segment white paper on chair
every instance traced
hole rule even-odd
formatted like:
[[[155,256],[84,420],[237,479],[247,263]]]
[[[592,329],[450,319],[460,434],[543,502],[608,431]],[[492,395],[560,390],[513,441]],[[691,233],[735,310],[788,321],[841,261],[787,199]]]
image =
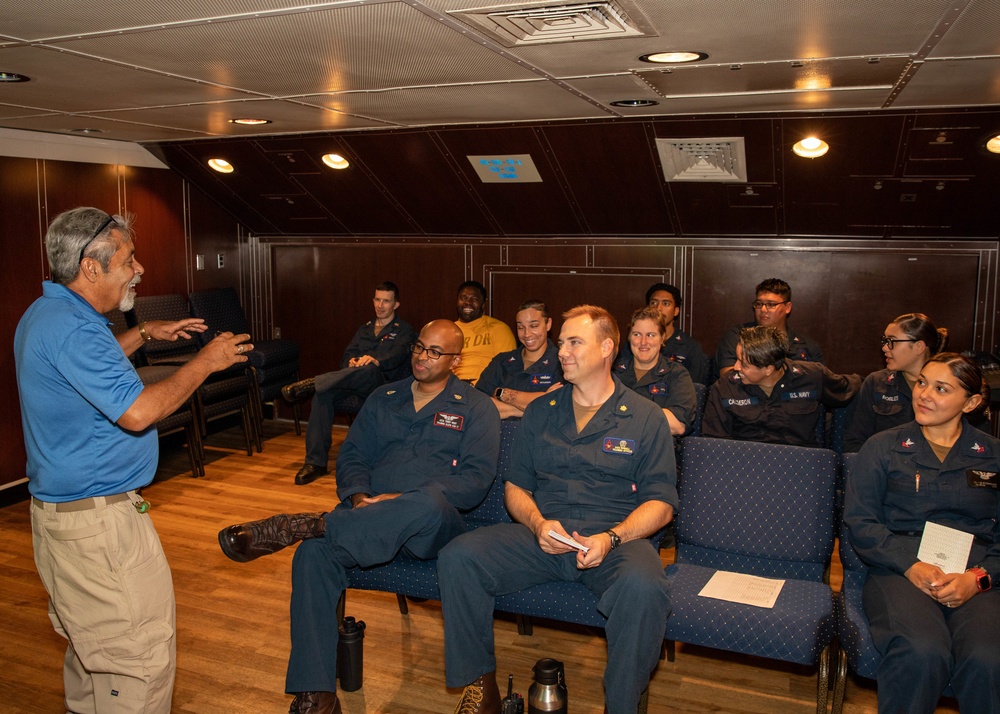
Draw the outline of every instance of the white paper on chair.
[[[928,521],[926,521],[918,552],[918,559],[923,562],[938,566],[944,573],[963,573],[966,569],[974,538],[973,534],[968,533]]]
[[[773,608],[779,594],[784,584],[784,580],[765,578],[746,574],[724,571],[717,571],[699,593],[700,596],[766,608]]]

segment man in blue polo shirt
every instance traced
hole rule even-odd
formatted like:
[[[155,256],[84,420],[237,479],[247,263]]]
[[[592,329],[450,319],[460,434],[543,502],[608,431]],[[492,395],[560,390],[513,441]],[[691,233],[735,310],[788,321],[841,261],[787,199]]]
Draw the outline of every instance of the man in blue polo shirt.
[[[26,310],[15,332],[14,348],[27,460],[35,563],[50,600],[50,618],[57,632],[69,641],[64,662],[65,707],[72,712],[170,712],[175,665],[174,600],[170,570],[147,511],[150,505],[136,492],[152,480],[158,461],[157,421],[177,410],[209,374],[246,360],[249,335],[221,334],[171,377],[145,387],[127,358],[147,340],[187,338],[206,329],[202,319],[145,322],[115,338],[102,314],[116,308],[130,310],[143,268],[135,258],[130,219],[93,208],[77,208],[57,216],[47,232],[46,245],[52,280],[43,282],[43,295]]]

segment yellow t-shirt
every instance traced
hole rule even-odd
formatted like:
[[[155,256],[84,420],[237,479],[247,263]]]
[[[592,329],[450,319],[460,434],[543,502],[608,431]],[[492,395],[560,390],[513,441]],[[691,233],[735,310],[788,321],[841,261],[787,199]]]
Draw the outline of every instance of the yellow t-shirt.
[[[516,342],[512,332],[506,324],[489,316],[485,315],[474,321],[466,323],[459,321],[454,322],[464,334],[464,342],[461,363],[453,370],[457,378],[475,383],[484,369],[496,355],[516,349]]]

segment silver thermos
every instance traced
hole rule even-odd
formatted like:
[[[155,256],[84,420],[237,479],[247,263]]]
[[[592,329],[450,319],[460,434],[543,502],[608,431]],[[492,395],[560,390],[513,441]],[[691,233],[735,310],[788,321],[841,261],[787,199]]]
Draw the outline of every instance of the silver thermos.
[[[567,714],[567,690],[565,682],[563,663],[549,658],[545,658],[537,661],[533,669],[535,680],[530,686],[528,694],[528,714]]]

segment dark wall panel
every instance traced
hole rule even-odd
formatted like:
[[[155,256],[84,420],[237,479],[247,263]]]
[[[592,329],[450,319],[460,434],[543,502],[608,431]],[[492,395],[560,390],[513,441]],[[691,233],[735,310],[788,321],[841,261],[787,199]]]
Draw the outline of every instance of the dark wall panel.
[[[7,406],[0,418],[0,442],[4,449],[4,458],[0,460],[0,486],[26,477],[26,457],[23,443],[13,349],[14,332],[23,312],[41,293],[41,283],[45,271],[40,228],[39,181],[42,162],[30,159],[0,157],[0,260],[4,265],[16,268],[7,271],[4,287],[4,300],[0,302],[0,401]]]
[[[523,244],[509,244],[507,251],[507,264],[512,265],[546,265],[557,266],[561,265],[576,266],[583,266],[587,264],[587,247],[582,245],[563,245]]]
[[[136,256],[145,270],[139,290],[140,294],[152,295],[187,292],[187,267],[183,215],[183,180],[173,171],[147,168],[121,167],[124,186],[124,208],[135,215]]]
[[[456,319],[455,289],[464,277],[464,245],[335,245],[313,246],[275,245],[271,251],[271,268],[274,304],[274,324],[280,327],[284,338],[295,340],[301,344],[300,373],[310,375],[339,368],[340,358],[358,326],[373,317],[372,299],[375,285],[384,280],[391,280],[399,286],[402,300],[399,315],[419,330],[422,325],[434,318]]]
[[[205,269],[193,272],[193,290],[198,291],[226,287],[238,288],[240,284],[240,276],[239,225],[235,219],[197,188],[191,187],[189,194],[189,205],[191,229],[192,263],[195,255],[205,255]],[[218,268],[217,255],[224,254],[223,268]]]
[[[43,195],[43,222],[46,227],[61,212],[80,206],[90,206],[113,213],[117,213],[124,209],[119,178],[119,166],[111,165],[65,162],[46,161],[42,163],[44,172]]]

